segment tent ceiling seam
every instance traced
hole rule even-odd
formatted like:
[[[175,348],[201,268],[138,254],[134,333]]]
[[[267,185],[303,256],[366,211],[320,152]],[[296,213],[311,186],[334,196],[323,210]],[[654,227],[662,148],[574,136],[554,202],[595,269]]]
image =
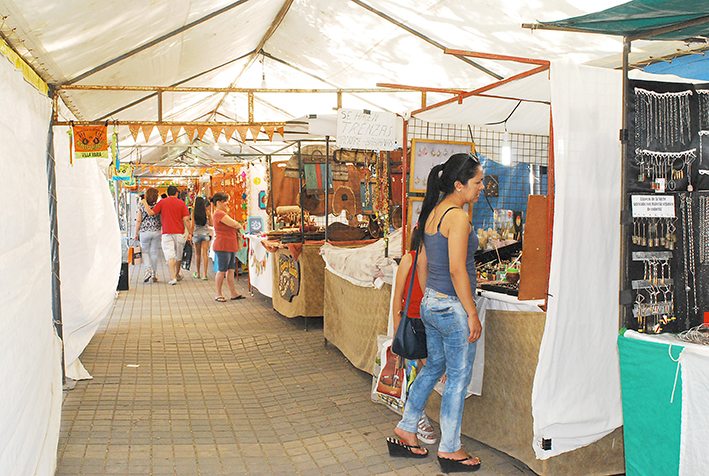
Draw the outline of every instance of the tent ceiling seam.
[[[281,8],[266,32],[255,49],[256,53],[252,53],[252,58],[250,59],[242,70],[231,84],[230,87],[233,87],[241,76],[253,63],[257,57],[258,53],[262,53],[265,44],[275,32],[282,22],[290,8],[294,0],[285,0]],[[213,116],[223,104],[229,94],[225,92],[212,113]]]
[[[429,37],[408,26],[403,23],[398,21],[386,14],[366,4],[360,0],[350,0],[365,9],[403,29],[417,37],[444,51],[448,48]],[[504,79],[504,77],[467,58],[460,55],[452,55],[468,64],[493,77],[498,80]]]
[[[172,84],[168,87],[177,87],[180,85],[193,80],[203,75],[210,73],[239,60],[253,53],[252,51],[215,67],[196,74],[190,77]],[[115,114],[141,103],[151,98],[156,97],[158,93],[154,92],[128,104],[121,107],[101,117],[96,120],[104,120]]]
[[[211,19],[244,3],[250,0],[239,0],[179,28],[146,43],[104,63],[84,73],[61,84],[73,84],[107,68],[119,62],[156,45],[191,28]]]

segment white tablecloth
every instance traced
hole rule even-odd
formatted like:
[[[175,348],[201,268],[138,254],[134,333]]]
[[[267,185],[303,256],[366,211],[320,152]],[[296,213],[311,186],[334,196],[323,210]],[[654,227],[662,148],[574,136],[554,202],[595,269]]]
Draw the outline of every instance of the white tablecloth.
[[[267,251],[263,245],[263,241],[267,240],[265,236],[246,234],[245,237],[249,240],[248,261],[249,277],[251,286],[256,288],[262,295],[273,298],[273,263],[274,259],[273,254]]]

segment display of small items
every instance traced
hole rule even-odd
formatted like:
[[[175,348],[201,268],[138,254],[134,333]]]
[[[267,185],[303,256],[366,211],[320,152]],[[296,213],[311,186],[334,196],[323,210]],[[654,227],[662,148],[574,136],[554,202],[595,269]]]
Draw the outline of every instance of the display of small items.
[[[709,277],[709,269],[703,265],[709,264],[709,197],[703,190],[709,189],[709,163],[704,156],[703,138],[709,134],[709,90],[700,90],[691,85],[679,83],[651,83],[636,81],[633,88],[634,108],[628,108],[633,129],[628,136],[631,151],[626,184],[633,209],[632,220],[623,222],[632,227],[628,274],[632,291],[632,323],[626,320],[623,325],[647,332],[677,332],[693,327],[702,322],[705,308],[709,303],[709,287],[705,283]]]

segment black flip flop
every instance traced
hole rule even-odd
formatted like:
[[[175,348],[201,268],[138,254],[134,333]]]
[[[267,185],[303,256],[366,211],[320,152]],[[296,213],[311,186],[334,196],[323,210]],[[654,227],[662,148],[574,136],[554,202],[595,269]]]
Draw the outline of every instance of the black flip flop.
[[[454,459],[446,458],[438,456],[438,460],[441,467],[442,473],[463,472],[475,472],[480,468],[481,464],[480,462],[475,465],[467,465],[463,462],[470,460],[475,457],[469,456],[466,458],[458,460]]]
[[[229,298],[232,300],[236,300],[245,299],[245,296],[241,295],[238,295],[240,296]]]
[[[216,298],[215,296],[215,301],[220,302],[225,302],[227,301],[225,297],[221,296],[217,296]]]
[[[428,456],[428,451],[426,448],[426,452],[421,454],[415,453],[410,449],[425,449],[418,446],[409,445],[402,441],[387,436],[387,443],[390,457],[397,457],[424,458]]]

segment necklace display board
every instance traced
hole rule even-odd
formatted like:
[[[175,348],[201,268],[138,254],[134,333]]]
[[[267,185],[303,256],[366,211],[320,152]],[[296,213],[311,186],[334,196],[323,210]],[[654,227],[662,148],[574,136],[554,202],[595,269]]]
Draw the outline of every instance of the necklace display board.
[[[622,219],[627,231],[627,254],[623,259],[627,278],[621,293],[621,303],[626,306],[622,323],[623,327],[649,333],[678,332],[694,327],[705,321],[704,313],[709,307],[709,187],[709,85],[639,81],[631,81],[627,107],[629,129],[626,136],[631,153],[624,166],[626,184]]]

